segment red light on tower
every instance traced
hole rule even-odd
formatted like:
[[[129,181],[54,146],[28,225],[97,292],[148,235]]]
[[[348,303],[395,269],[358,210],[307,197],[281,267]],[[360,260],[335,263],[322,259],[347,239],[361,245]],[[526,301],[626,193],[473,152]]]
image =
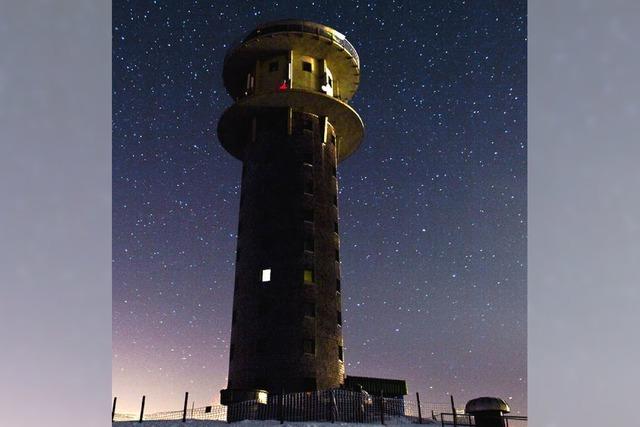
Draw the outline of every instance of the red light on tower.
[[[279,87],[279,90],[282,91],[284,91],[288,89],[287,81],[285,79]]]

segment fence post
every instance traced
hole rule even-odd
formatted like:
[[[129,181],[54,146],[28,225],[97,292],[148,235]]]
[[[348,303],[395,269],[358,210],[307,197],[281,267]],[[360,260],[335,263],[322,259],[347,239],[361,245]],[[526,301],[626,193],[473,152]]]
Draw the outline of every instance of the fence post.
[[[143,395],[142,399],[141,408],[140,412],[139,423],[142,423],[143,422],[143,418],[144,412],[145,402],[146,396]]]
[[[182,421],[183,423],[186,422],[187,408],[188,401],[188,397],[189,393],[187,392],[185,392],[185,396],[183,410],[183,414]]]
[[[384,412],[384,400],[383,393],[384,392],[380,391],[380,408],[381,420],[381,424],[385,425]]]
[[[450,395],[451,405],[453,417],[453,423],[454,427],[457,427],[457,414],[455,408],[453,395]]]
[[[116,408],[117,397],[114,397],[113,401],[112,410],[112,422],[114,419]]]
[[[280,423],[282,425],[284,421],[283,400],[284,389],[282,387],[281,392],[278,396],[278,415]]]
[[[420,401],[419,393],[417,392],[416,391],[416,395],[418,410],[418,416],[419,424],[422,424],[422,417]]]

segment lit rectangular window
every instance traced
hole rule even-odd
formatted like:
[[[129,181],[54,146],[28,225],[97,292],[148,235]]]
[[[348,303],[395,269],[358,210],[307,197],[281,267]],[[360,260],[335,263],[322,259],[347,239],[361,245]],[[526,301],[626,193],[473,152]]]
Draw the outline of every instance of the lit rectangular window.
[[[314,271],[311,269],[305,269],[304,272],[304,282],[314,283]]]
[[[270,282],[271,278],[271,269],[263,269],[262,272],[262,282]]]

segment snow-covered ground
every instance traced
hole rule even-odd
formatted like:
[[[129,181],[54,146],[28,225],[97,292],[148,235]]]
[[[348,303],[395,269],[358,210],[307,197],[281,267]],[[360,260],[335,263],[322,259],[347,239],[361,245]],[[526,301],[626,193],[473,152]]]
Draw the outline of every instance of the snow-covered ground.
[[[182,421],[168,420],[162,421],[143,421],[143,427],[183,427],[186,425],[189,427],[215,427],[229,426],[229,424],[223,421],[203,420],[188,420],[185,424]],[[352,427],[375,426],[372,424],[339,423],[315,422],[286,422],[281,426],[286,427]],[[274,427],[282,425],[277,421],[262,421],[247,420],[230,424],[235,427]],[[411,424],[410,420],[400,417],[392,417],[384,422],[388,425]],[[140,427],[139,422],[116,422],[112,425],[119,427]],[[430,420],[424,420],[423,424],[434,423]]]

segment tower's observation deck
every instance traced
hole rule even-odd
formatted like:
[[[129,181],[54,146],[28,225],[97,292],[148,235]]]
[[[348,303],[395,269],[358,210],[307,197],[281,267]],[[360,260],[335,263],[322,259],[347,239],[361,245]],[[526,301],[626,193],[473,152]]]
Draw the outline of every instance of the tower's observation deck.
[[[358,55],[343,35],[328,27],[311,22],[286,20],[269,23],[255,30],[229,51],[225,59],[223,76],[225,85],[235,103],[224,112],[218,124],[218,138],[225,149],[243,163],[228,383],[221,397],[224,404],[261,398],[266,393],[294,392],[338,388],[344,383],[344,368],[341,303],[340,242],[338,231],[338,191],[337,164],[356,150],[363,137],[363,124],[359,116],[347,103],[357,89],[360,72]],[[230,411],[230,421],[238,416]]]
[[[337,139],[338,163],[356,150],[363,137],[363,124],[358,114],[347,103],[353,96],[358,87],[360,76],[359,58],[354,48],[341,33],[327,26],[307,21],[284,20],[265,24],[252,32],[228,52],[225,58],[223,76],[225,87],[236,103],[225,112],[219,122],[218,136],[225,149],[235,157],[241,159],[251,129],[246,126],[252,110],[261,107],[281,107],[304,110],[327,118],[334,128]]]

